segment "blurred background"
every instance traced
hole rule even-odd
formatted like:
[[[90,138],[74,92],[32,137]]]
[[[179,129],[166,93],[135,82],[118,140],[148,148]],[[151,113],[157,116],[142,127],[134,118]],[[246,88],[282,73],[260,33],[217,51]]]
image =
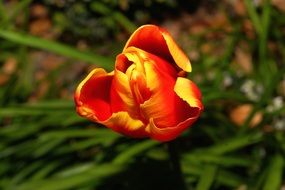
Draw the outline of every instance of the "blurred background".
[[[278,190],[285,189],[285,105],[285,0],[177,0],[147,0],[143,1],[127,0],[78,0],[0,0],[0,189],[25,190],[56,190],[69,189],[92,190],[115,190],[177,189],[178,185],[171,167],[166,145],[152,140],[129,139],[76,115],[73,100],[73,93],[79,82],[95,67],[102,67],[109,71],[113,70],[114,61],[117,54],[121,52],[125,42],[133,31],[140,25],[150,23],[166,28],[191,59],[193,71],[188,76],[201,88],[205,110],[198,122],[177,139],[178,149],[183,176],[188,189],[195,189]]]

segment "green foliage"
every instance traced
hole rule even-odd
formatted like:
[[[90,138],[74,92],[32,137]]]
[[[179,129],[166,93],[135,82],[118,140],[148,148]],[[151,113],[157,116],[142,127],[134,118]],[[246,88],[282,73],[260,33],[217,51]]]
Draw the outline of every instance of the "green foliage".
[[[112,61],[107,58],[102,56],[84,52],[79,51],[73,48],[62,44],[39,38],[25,34],[16,33],[12,31],[10,31],[0,30],[0,36],[5,39],[22,45],[28,45],[26,46],[42,49],[59,54],[84,61],[96,64],[101,67],[111,70],[111,65]]]

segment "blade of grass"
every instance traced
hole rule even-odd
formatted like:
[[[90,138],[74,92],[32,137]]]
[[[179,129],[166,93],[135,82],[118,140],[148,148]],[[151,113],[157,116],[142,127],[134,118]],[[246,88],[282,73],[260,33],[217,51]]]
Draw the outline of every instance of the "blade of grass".
[[[130,33],[134,32],[137,27],[126,17],[121,13],[120,12],[116,12],[112,14],[114,15],[113,16],[115,20],[119,23]]]
[[[28,5],[33,1],[31,0],[21,0],[23,1],[19,1],[8,16],[6,20],[4,21],[7,23],[12,21],[20,12],[21,11],[24,9],[28,7]]]
[[[195,189],[200,190],[206,190],[210,189],[211,186],[215,179],[217,170],[218,167],[215,165],[209,164],[205,166],[203,172],[200,176],[199,183],[198,181],[197,188]]]
[[[278,190],[281,188],[282,180],[284,165],[284,157],[280,154],[275,154],[271,160],[269,169],[267,177],[264,185],[263,190]]]
[[[226,100],[227,99],[239,101],[245,101],[246,99],[244,95],[239,91],[234,91],[216,92],[212,92],[212,90],[210,89],[201,89],[202,93],[203,95],[204,93],[203,100],[204,104],[208,104],[212,102],[215,102],[215,100],[220,99]]]
[[[275,74],[272,70],[268,61],[267,54],[267,47],[268,33],[270,25],[271,17],[271,5],[270,0],[264,0],[262,10],[262,14],[260,17],[253,5],[253,1],[249,0],[245,0],[244,3],[245,1],[246,8],[249,14],[250,19],[251,19],[259,38],[258,48],[259,62],[260,62],[259,67],[259,73],[264,84],[266,89],[270,86],[271,77],[275,75]],[[270,93],[270,91],[266,91],[266,93]],[[267,97],[269,95],[267,95],[263,97]]]
[[[72,116],[68,118],[65,118],[67,119],[61,122],[62,126],[67,126],[65,127],[70,126],[71,126],[71,125],[79,123],[88,122],[88,120],[85,120],[87,119],[81,117],[77,115],[73,115],[75,116]]]
[[[0,175],[2,176],[7,173],[8,170],[9,172],[10,167],[9,162],[7,160],[3,161],[5,160],[1,160],[0,165]]]
[[[253,1],[251,0],[245,0],[244,3],[250,18],[252,20],[253,26],[254,26],[257,33],[259,36],[262,32],[262,27],[261,23],[262,24],[259,17],[253,4]]]
[[[17,173],[11,180],[11,186],[15,185],[21,181],[23,181],[25,177],[29,176],[28,175],[34,171],[39,170],[39,169],[42,165],[43,163],[39,161],[40,162],[34,162],[29,165],[27,165],[27,166],[23,168],[19,171]]]
[[[4,1],[3,3],[4,0],[0,0],[0,19],[1,23],[0,23],[2,27],[2,23],[3,24],[6,19],[7,21],[7,16],[4,5]]]
[[[31,155],[33,152],[38,146],[37,141],[33,140],[28,140],[21,143],[10,146],[5,147],[5,149],[1,150],[0,155],[0,159],[2,158],[9,157],[9,156],[17,154],[19,156]]]
[[[245,180],[243,179],[235,173],[227,170],[218,169],[220,170],[216,173],[216,178],[215,182],[219,183],[226,186],[232,187],[236,187],[241,184],[244,183]],[[187,162],[182,162],[182,170],[183,170],[185,175],[191,175],[200,176],[205,173],[203,173],[203,166],[199,164],[195,164]]]
[[[270,63],[267,54],[267,49],[268,33],[270,25],[271,15],[271,5],[269,1],[270,0],[265,0],[263,3],[262,14],[260,20],[261,18],[261,24],[262,30],[259,36],[259,44],[258,49],[260,66],[259,64],[259,72],[266,89],[267,89],[265,93],[267,95],[263,96],[266,97],[270,96],[271,91],[269,89],[272,78],[274,77],[276,73],[271,69],[273,68],[269,65],[272,64],[276,64],[274,63]]]
[[[29,103],[21,105],[22,106],[32,108],[50,109],[67,108],[74,109],[74,102],[69,100],[64,100],[60,99],[62,100],[51,100],[45,101],[34,103]]]
[[[52,41],[25,34],[18,33],[10,30],[6,30],[0,29],[0,37],[7,40],[20,44],[35,48],[37,48],[49,51],[58,54],[77,59],[83,61],[96,64],[98,67],[102,67],[106,69],[107,70],[112,70],[112,65],[113,61],[109,58],[91,53],[89,52],[83,52],[69,46]]]
[[[263,139],[263,134],[261,133],[251,133],[253,134],[248,134],[241,136],[237,136],[237,137],[226,140],[216,145],[214,145],[208,148],[200,149],[196,150],[195,153],[202,153],[204,154],[206,152],[214,154],[219,155],[236,150],[249,145],[252,144],[259,142]]]
[[[226,46],[224,54],[221,58],[221,68],[227,68],[230,62],[231,62],[232,56],[236,48],[237,42],[238,44],[239,37],[238,32],[240,29],[240,25],[233,23],[231,23],[234,28],[234,30],[232,34],[228,37]]]
[[[71,114],[75,111],[71,110],[59,109],[34,109],[15,107],[12,107],[8,108],[1,108],[0,113],[0,117],[4,117],[7,116],[11,117],[26,116],[35,116],[42,115],[55,114],[59,114],[63,115],[67,114]]]
[[[128,149],[124,151],[115,158],[112,163],[117,164],[122,164],[131,160],[135,155],[139,154],[144,151],[159,144],[159,142],[151,140],[146,140],[146,141],[139,143],[127,148]]]
[[[132,33],[137,27],[124,15],[120,12],[112,10],[104,4],[99,2],[93,2],[91,5],[91,9],[104,15],[112,15],[113,19],[126,29],[129,33]]]
[[[108,177],[122,171],[124,169],[123,165],[107,164],[103,164],[101,165],[94,165],[88,168],[88,170],[85,170],[76,174],[64,177],[65,176],[59,177],[52,177],[44,180],[30,181],[26,181],[22,184],[18,185],[17,190],[28,190],[32,189],[43,190],[53,190],[72,189],[76,189],[80,187],[84,187],[85,184],[88,183],[91,185],[90,189],[94,189],[105,177]]]
[[[269,167],[264,167],[266,168],[261,171],[261,172],[254,181],[254,183],[250,189],[254,190],[258,190],[262,189],[263,185],[263,183],[267,177],[267,172],[268,174]]]
[[[42,156],[46,154],[49,154],[53,149],[57,149],[55,147],[60,145],[60,144],[64,142],[64,139],[54,139],[44,140],[40,139],[36,142],[39,146],[36,147],[33,152],[33,156],[38,157]]]
[[[163,161],[161,160],[167,160],[168,158],[168,154],[166,150],[165,149],[161,149],[159,146],[158,148],[154,148],[148,151],[147,152],[147,156],[151,158],[152,159],[159,160]]]
[[[220,156],[208,154],[188,154],[183,156],[183,159],[188,160],[186,161],[191,162],[208,163],[220,165],[225,167],[236,166],[248,167],[253,164],[252,160],[245,158],[241,156]]]
[[[18,80],[14,90],[14,94],[17,96],[22,96],[20,97],[25,98],[31,94],[34,89],[35,83],[33,76],[33,74],[35,71],[35,65],[31,63],[29,59],[28,58],[28,48],[25,46],[21,46],[19,49],[17,58],[20,62],[20,79]]]
[[[265,0],[263,4],[263,9],[261,19],[261,24],[263,24],[259,26],[263,28],[261,28],[260,39],[259,52],[260,60],[261,62],[266,61],[266,56],[267,44],[268,32],[270,23],[271,11],[271,7],[270,0]],[[266,64],[266,62],[262,63],[265,64]]]
[[[28,123],[30,124],[25,124],[25,130],[23,130],[23,125],[21,124],[7,125],[2,129],[0,131],[0,137],[3,138],[2,141],[7,142],[11,142],[16,141],[22,138],[32,135],[36,133],[43,127],[45,127],[39,123]]]
[[[73,138],[77,138],[82,137],[80,138],[93,137],[97,137],[95,138],[101,137],[106,138],[119,137],[120,135],[108,129],[68,129],[66,130],[60,130],[47,132],[41,135],[40,138],[43,139],[60,139]]]
[[[76,141],[69,144],[71,145],[67,146],[61,146],[54,150],[53,152],[55,155],[59,155],[71,153],[77,151],[85,150],[85,149],[97,146],[98,145],[108,146],[109,145],[113,143],[116,139],[116,138],[109,137],[107,138],[97,137],[95,138],[91,138],[86,140]]]
[[[50,162],[39,170],[32,175],[33,176],[29,178],[32,180],[38,180],[43,179],[52,171],[56,168],[60,166],[61,165],[63,160],[61,160],[57,162]]]
[[[76,175],[80,173],[82,173],[86,171],[90,170],[90,168],[94,167],[94,163],[92,162],[85,162],[87,163],[78,164],[74,165],[62,170],[57,173],[56,173],[54,177],[62,178],[71,176]]]
[[[239,175],[236,175],[236,173],[227,171],[228,170],[220,170],[217,172],[217,176],[216,180],[217,182],[227,186],[234,187],[236,188],[240,185],[246,183],[246,181],[243,177],[242,179]]]

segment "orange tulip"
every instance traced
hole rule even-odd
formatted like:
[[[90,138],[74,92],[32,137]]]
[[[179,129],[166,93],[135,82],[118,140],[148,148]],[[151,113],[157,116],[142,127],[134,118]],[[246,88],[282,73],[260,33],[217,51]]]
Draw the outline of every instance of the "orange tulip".
[[[114,71],[107,73],[103,68],[95,68],[79,85],[75,94],[75,99],[77,111],[80,115],[93,121],[104,125],[119,133],[135,138],[148,137],[161,141],[169,141],[174,139],[197,120],[203,110],[203,106],[201,102],[201,94],[197,86],[190,80],[184,77],[186,72],[191,72],[191,64],[189,60],[167,31],[154,25],[144,25],[137,29],[131,36],[124,48],[122,53],[117,56]]]

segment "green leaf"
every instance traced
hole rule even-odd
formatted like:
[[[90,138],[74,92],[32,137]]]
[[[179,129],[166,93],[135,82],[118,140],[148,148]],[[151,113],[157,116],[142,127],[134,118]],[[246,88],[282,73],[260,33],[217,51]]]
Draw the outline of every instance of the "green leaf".
[[[245,0],[244,3],[250,18],[251,19],[257,33],[260,34],[262,33],[262,24],[255,8],[253,4],[253,1],[251,0]]]
[[[42,109],[21,107],[7,107],[5,108],[1,108],[0,113],[0,117],[7,116],[13,117],[22,116],[35,116],[51,114],[53,115],[58,114],[64,115],[65,114],[70,115],[74,114],[74,111],[69,109]]]
[[[277,154],[271,159],[268,173],[263,189],[264,190],[279,190],[281,187],[282,182],[283,178],[282,179],[283,174],[284,164],[284,156],[281,155],[281,154]]]
[[[15,17],[19,15],[19,13],[28,7],[32,1],[33,0],[23,0],[19,2],[18,2],[14,8],[10,11],[8,11],[8,15],[7,16],[4,20],[5,24],[6,23],[10,22],[12,23],[14,22],[11,22],[14,18],[15,20]]]
[[[74,109],[75,105],[73,101],[68,100],[64,100],[60,99],[61,100],[49,100],[33,103],[28,103],[20,105],[18,105],[24,107],[29,108],[48,109]]]
[[[55,149],[55,147],[61,144],[64,140],[65,139],[50,139],[46,140],[45,138],[45,140],[39,139],[37,143],[41,146],[37,146],[37,148],[33,151],[33,155],[36,157],[37,157],[41,156],[50,152],[54,149]]]
[[[120,12],[116,12],[112,14],[114,15],[113,16],[115,20],[119,23],[130,33],[134,32],[137,27],[125,16],[121,13]]]
[[[36,180],[44,179],[50,172],[61,165],[63,160],[59,160],[61,161],[54,162],[50,162],[46,164],[43,164],[40,169],[35,172],[30,179],[35,181]]]
[[[88,169],[79,170],[79,171],[67,176],[55,176],[47,179],[34,181],[35,180],[27,181],[26,181],[15,188],[15,190],[29,190],[33,189],[42,190],[57,190],[72,189],[76,189],[80,187],[84,187],[85,186],[87,182],[90,187],[90,189],[92,189],[101,183],[102,180],[106,177],[108,177],[122,171],[124,169],[123,165],[107,164],[103,164],[99,165],[93,165],[87,166]]]
[[[146,150],[159,144],[159,142],[151,140],[146,140],[146,141],[136,144],[127,148],[128,149],[124,151],[116,157],[113,161],[113,163],[117,164],[121,164],[129,161],[136,155],[141,153]]]
[[[11,179],[10,186],[15,186],[18,182],[23,181],[24,181],[24,178],[28,176],[28,175],[34,171],[38,170],[40,169],[42,164],[44,164],[40,161],[38,162],[34,162],[29,165],[28,165],[22,169]]]
[[[217,182],[227,186],[234,187],[236,187],[242,184],[246,183],[246,180],[240,177],[241,176],[235,173],[237,172],[231,172],[227,170],[219,170],[217,173],[217,180],[216,180]]]
[[[188,162],[193,162],[206,163],[217,164],[226,167],[235,166],[239,166],[248,167],[252,165],[253,161],[247,158],[240,156],[224,156],[208,154],[207,153],[201,154],[190,153],[190,154],[183,155],[183,159]]]
[[[215,182],[216,182],[225,186],[234,187],[236,187],[241,184],[244,183],[244,178],[243,180],[240,176],[233,172],[231,172],[227,170],[219,169],[220,170],[216,172]],[[191,163],[187,162],[182,162],[182,170],[184,173],[184,175],[190,175],[199,176],[204,175],[204,166],[200,164]]]
[[[82,138],[90,137],[94,137],[99,138],[97,137],[108,138],[118,137],[121,136],[117,133],[116,133],[109,129],[86,129],[82,128],[84,129],[72,129],[60,130],[52,131],[44,133],[39,137],[42,139],[62,139],[71,138],[75,138],[84,137]]]
[[[219,155],[239,149],[249,145],[252,144],[259,142],[263,139],[263,134],[261,133],[251,133],[253,134],[248,134],[241,136],[239,136],[225,140],[216,145],[214,145],[208,148],[200,149],[199,149],[194,152],[201,153],[199,152],[203,153],[205,151],[209,153]]]
[[[134,32],[137,27],[124,15],[120,12],[118,11],[112,10],[107,6],[102,3],[98,2],[93,2],[91,5],[91,9],[97,12],[98,12],[103,15],[109,15],[118,23],[122,26],[130,33]]]
[[[93,53],[80,51],[76,49],[66,45],[58,43],[53,41],[47,40],[33,36],[16,32],[10,30],[6,30],[0,29],[0,37],[10,41],[24,45],[49,51],[58,54],[83,61],[96,64],[99,67],[105,68],[107,70],[112,70],[113,66],[112,66],[114,61],[106,57],[94,54]]]
[[[207,164],[209,165],[205,165],[204,169],[201,175],[200,174],[200,178],[196,189],[199,190],[206,190],[210,189],[211,186],[215,178],[217,169],[217,166],[215,165]]]

